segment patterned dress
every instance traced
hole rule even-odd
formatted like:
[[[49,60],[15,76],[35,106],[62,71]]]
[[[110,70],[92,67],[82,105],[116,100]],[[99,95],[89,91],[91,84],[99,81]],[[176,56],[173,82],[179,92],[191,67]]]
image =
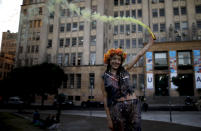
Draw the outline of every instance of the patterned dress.
[[[107,105],[109,108],[110,113],[113,125],[113,127],[114,131],[141,131],[141,105],[139,100],[137,99],[122,101],[118,101],[116,100],[122,97],[126,97],[129,93],[131,96],[134,92],[134,87],[131,86],[130,81],[129,73],[126,70],[122,75],[120,82],[118,77],[113,75],[109,72],[105,72],[103,76],[105,89],[107,93]],[[121,86],[121,87],[119,86],[120,84]]]

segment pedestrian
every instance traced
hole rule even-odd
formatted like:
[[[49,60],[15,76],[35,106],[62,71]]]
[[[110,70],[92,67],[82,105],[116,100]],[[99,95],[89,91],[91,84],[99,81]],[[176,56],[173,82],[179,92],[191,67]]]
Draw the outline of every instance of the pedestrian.
[[[130,81],[129,71],[145,53],[150,47],[152,44],[153,46],[154,41],[152,37],[150,37],[149,43],[143,48],[129,64],[123,66],[123,62],[125,61],[126,57],[126,53],[121,49],[120,48],[108,50],[106,54],[104,54],[104,63],[107,64],[107,68],[104,73],[103,77],[104,83],[103,81],[104,85],[102,89],[104,98],[105,108],[107,116],[108,124],[109,128],[113,131],[141,131],[141,106],[140,101],[135,94],[133,86],[131,86]]]

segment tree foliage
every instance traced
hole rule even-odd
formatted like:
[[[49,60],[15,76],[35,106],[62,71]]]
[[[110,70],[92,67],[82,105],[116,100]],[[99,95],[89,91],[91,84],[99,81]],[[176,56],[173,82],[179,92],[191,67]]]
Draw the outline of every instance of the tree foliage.
[[[13,96],[15,95],[20,96],[24,98],[29,98],[30,96],[34,96],[35,94],[40,95],[44,98],[45,94],[57,94],[59,86],[60,87],[61,86],[63,78],[64,78],[64,71],[57,65],[48,63],[44,63],[42,64],[36,65],[28,67],[21,67],[13,69],[13,71],[11,71],[7,78],[2,81],[0,86],[4,87],[0,89],[5,93],[2,93],[2,95],[7,96]]]
[[[180,96],[193,96],[194,92],[193,87],[193,79],[192,75],[188,75],[190,74],[186,75],[178,75],[177,77],[173,77],[172,80],[173,84],[177,86],[178,87],[177,90],[179,92]]]

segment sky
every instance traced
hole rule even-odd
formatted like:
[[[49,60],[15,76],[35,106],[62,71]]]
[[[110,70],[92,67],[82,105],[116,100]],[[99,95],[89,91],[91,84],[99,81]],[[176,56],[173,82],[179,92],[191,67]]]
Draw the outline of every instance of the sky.
[[[7,32],[5,31],[9,30],[12,32],[10,33],[14,33],[18,32],[19,21],[20,15],[20,11],[22,3],[23,0],[0,0],[0,44],[2,41],[2,32]],[[1,48],[1,43],[0,46]]]

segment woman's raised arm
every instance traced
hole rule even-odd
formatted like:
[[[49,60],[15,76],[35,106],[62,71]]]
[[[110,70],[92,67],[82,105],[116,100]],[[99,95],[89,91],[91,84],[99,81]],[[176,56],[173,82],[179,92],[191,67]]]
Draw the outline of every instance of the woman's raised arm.
[[[154,41],[152,37],[153,36],[150,36],[149,41],[149,42],[136,56],[130,63],[125,66],[126,71],[127,70],[130,70],[138,61],[140,58],[141,57],[142,57],[149,48],[153,45]]]

